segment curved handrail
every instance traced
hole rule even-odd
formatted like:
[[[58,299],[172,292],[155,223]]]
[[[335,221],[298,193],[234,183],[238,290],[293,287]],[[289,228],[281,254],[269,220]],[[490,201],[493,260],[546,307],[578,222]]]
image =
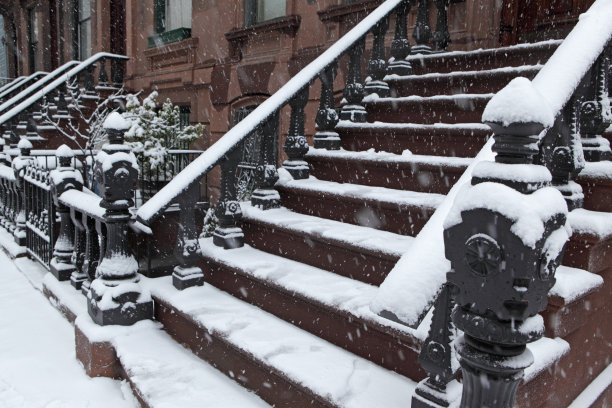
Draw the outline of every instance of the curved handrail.
[[[47,73],[42,71],[38,71],[24,78],[23,80],[18,83],[13,84],[13,85],[0,93],[0,99],[1,99],[13,92],[19,88],[25,86],[29,83],[36,81],[43,76],[47,75]]]
[[[0,126],[41,99],[49,93],[53,91],[91,66],[100,60],[105,58],[114,59],[128,60],[128,57],[110,53],[102,52],[94,55],[84,61],[83,61],[63,75],[56,79],[39,91],[29,97],[0,116]]]
[[[42,88],[47,84],[66,72],[73,67],[79,64],[79,61],[70,61],[59,67],[47,75],[43,78],[39,80],[8,100],[0,105],[0,112],[3,112],[13,106],[20,101],[31,95]]]
[[[358,24],[323,53],[292,78],[269,98],[260,105],[243,120],[235,126],[188,166],[137,211],[138,220],[146,225],[156,218],[160,214],[183,192],[196,183],[206,174],[220,162],[222,158],[236,148],[242,140],[248,136],[254,129],[283,107],[293,97],[317,78],[321,72],[336,61],[358,41],[368,34],[378,22],[390,14],[401,4],[403,0],[387,0],[373,11]]]
[[[0,93],[1,93],[8,89],[8,88],[18,84],[24,81],[26,78],[25,76],[22,76],[15,78],[8,82],[0,88]]]

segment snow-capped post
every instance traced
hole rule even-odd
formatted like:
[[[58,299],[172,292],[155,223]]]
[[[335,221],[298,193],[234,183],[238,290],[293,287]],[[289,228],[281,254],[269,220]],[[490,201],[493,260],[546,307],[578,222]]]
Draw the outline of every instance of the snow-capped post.
[[[474,168],[472,183],[459,192],[444,224],[445,255],[452,265],[446,279],[454,286],[454,300],[457,305],[452,314],[453,324],[464,333],[455,343],[462,369],[463,382],[462,407],[513,408],[517,389],[525,368],[533,364],[533,356],[525,345],[542,337],[544,329],[543,318],[537,314],[546,308],[548,293],[555,282],[555,272],[562,259],[565,245],[571,233],[567,218],[567,206],[561,193],[551,185],[551,175],[547,168],[533,163],[538,151],[539,134],[554,123],[554,116],[545,99],[526,78],[517,78],[491,99],[484,112],[483,120],[494,131],[493,151],[497,153],[495,162],[481,162]]]
[[[322,70],[319,74],[319,78],[321,82],[321,94],[319,106],[315,120],[317,131],[314,136],[313,141],[314,148],[323,148],[329,150],[339,150],[341,141],[339,135],[335,130],[335,128],[339,120],[338,115],[334,107],[334,101],[333,86],[334,80],[337,74],[337,62],[334,62]]]
[[[305,115],[304,110],[308,100],[308,95],[309,87],[305,87],[292,98],[289,103],[291,107],[291,115],[288,133],[283,148],[289,159],[283,162],[283,167],[291,174],[294,179],[307,179],[309,176],[309,168],[308,163],[304,161],[304,155],[308,152],[309,148],[304,129]]]
[[[416,44],[411,50],[411,54],[427,54],[431,53],[431,47],[428,45],[432,35],[429,20],[429,0],[415,0],[419,1],[415,27],[413,33],[413,38]]]
[[[412,399],[411,408],[434,408],[447,407],[453,402],[458,400],[460,396],[460,385],[455,381],[451,384],[456,377],[456,373],[452,368],[451,339],[452,331],[451,312],[454,305],[451,298],[452,286],[447,282],[440,291],[435,302],[429,334],[423,345],[418,359],[419,363],[429,375],[417,385]]]
[[[104,255],[96,271],[96,278],[91,284],[88,296],[88,312],[94,322],[100,325],[130,325],[140,320],[153,318],[153,304],[150,294],[142,289],[138,283],[138,264],[130,250],[128,239],[128,223],[131,218],[129,209],[133,204],[133,195],[138,175],[138,168],[135,156],[124,142],[124,134],[131,125],[119,113],[113,112],[105,119],[104,126],[109,141],[96,156],[94,172],[102,198],[100,206],[105,209],[104,219],[107,235]]]
[[[237,199],[235,179],[236,175],[236,170],[240,157],[241,143],[224,156],[220,163],[221,169],[221,181],[220,196],[215,209],[215,214],[219,222],[217,227],[213,235],[213,243],[226,249],[231,249],[244,246],[244,235],[242,229],[237,226],[237,222],[241,219],[242,215],[240,204]]]
[[[278,181],[279,177],[277,169],[277,158],[275,152],[275,144],[277,143],[276,130],[278,127],[278,119],[279,115],[278,111],[263,122],[260,126],[262,130],[261,134],[262,140],[259,160],[255,172],[255,176],[257,188],[253,192],[251,198],[251,202],[253,206],[258,207],[264,210],[280,207],[280,195],[274,188],[275,183]]]
[[[16,210],[16,227],[13,234],[18,245],[24,246],[26,241],[26,234],[25,230],[26,226],[25,201],[25,194],[24,177],[27,165],[33,159],[30,155],[33,147],[30,141],[24,138],[19,141],[17,147],[19,150],[19,156],[13,159],[12,166],[16,181],[15,184],[16,192],[15,196]]]
[[[180,218],[177,236],[177,240],[174,252],[179,264],[174,269],[172,277],[174,287],[181,290],[194,286],[202,286],[204,283],[204,275],[201,269],[197,265],[201,255],[195,219],[195,211],[199,196],[198,184],[193,184],[182,194],[177,198],[180,209]]]
[[[70,215],[70,209],[60,201],[60,196],[65,192],[73,189],[81,191],[83,187],[83,180],[81,174],[71,166],[74,156],[72,151],[67,145],[62,145],[55,151],[59,166],[50,172],[50,180],[51,190],[56,210],[61,219],[59,234],[54,247],[53,257],[50,263],[50,268],[51,272],[59,281],[63,281],[71,279],[73,273],[78,272],[72,260],[73,251],[75,250],[74,243],[75,228]]]
[[[612,123],[612,113],[609,98],[609,80],[610,58],[609,51],[605,50],[600,56],[588,75],[587,74],[588,82],[586,93],[586,99],[582,104],[580,112],[580,131],[582,138],[581,140],[586,161],[591,162],[607,161],[612,159],[612,152],[610,148],[610,142],[601,135]],[[608,45],[608,49],[612,46]]]
[[[389,96],[389,85],[383,80],[387,72],[387,61],[385,53],[385,38],[389,25],[389,15],[383,18],[373,27],[372,32],[374,37],[373,42],[373,46],[367,70],[369,77],[366,81],[364,90],[367,95],[376,94],[380,97],[385,97]]]
[[[390,47],[390,53],[393,58],[390,58],[387,70],[387,74],[392,75],[410,75],[412,72],[412,65],[405,59],[410,55],[411,49],[407,31],[407,17],[411,7],[411,0],[404,0],[396,9],[395,13],[396,15],[395,31],[393,40]]]
[[[365,49],[365,36],[355,42],[348,50],[349,60],[349,71],[346,79],[346,83],[343,95],[347,102],[343,107],[340,114],[340,119],[359,123],[363,123],[367,121],[367,114],[365,108],[361,105],[365,94],[364,87],[362,83],[361,62],[362,56]]]
[[[432,41],[434,46],[434,51],[439,52],[444,52],[451,41],[450,34],[448,28],[448,21],[447,16],[450,0],[434,0],[435,4],[437,8],[437,15],[436,26]]]

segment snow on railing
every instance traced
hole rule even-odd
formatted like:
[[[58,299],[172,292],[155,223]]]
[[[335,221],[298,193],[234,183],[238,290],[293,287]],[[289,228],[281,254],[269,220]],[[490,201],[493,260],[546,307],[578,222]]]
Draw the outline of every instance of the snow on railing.
[[[612,2],[608,0],[596,0],[589,10],[580,16],[578,23],[531,82],[533,88],[543,99],[539,111],[542,116],[557,118],[569,101],[586,75],[612,38]],[[516,116],[516,107],[523,105],[524,101],[522,92],[514,92],[512,98],[505,97],[501,92],[492,98],[483,114],[483,122],[489,122],[512,123],[521,122],[525,123],[533,120],[533,112],[527,113],[523,119]],[[553,124],[542,123],[548,127]]]
[[[309,64],[244,119],[235,126],[188,166],[137,211],[137,217],[142,223],[147,224],[153,220],[179,196],[217,165],[225,155],[229,153],[258,126],[283,107],[293,97],[317,78],[322,71],[336,61],[358,41],[368,34],[377,23],[394,11],[403,0],[387,0],[373,11],[358,24],[322,54]],[[0,124],[4,120],[0,116]]]
[[[2,93],[11,87],[17,85],[25,80],[28,77],[22,76],[10,80],[2,86],[0,88],[0,93]]]
[[[114,59],[120,59],[125,60],[129,59],[128,57],[110,53],[102,52],[94,55],[80,63],[42,89],[0,116],[0,125],[3,124],[17,115],[24,110],[28,108],[36,102],[40,100],[49,93],[53,91],[88,68],[98,61],[105,58]]]
[[[38,71],[22,79],[24,80],[15,83],[0,93],[0,99],[4,98],[7,95],[19,88],[27,84],[37,80],[48,73],[42,71]]]
[[[35,92],[39,90],[59,76],[63,74],[73,67],[79,65],[80,61],[71,61],[64,64],[41,79],[35,82],[19,93],[11,98],[0,105],[0,112],[3,112],[18,102],[31,95]]]

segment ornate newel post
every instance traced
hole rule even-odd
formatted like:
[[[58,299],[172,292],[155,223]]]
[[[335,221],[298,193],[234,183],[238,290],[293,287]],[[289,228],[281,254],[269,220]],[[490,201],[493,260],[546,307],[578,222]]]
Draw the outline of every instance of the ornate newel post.
[[[105,209],[104,220],[107,230],[107,239],[104,255],[96,271],[96,279],[92,282],[88,296],[88,311],[94,322],[100,325],[130,325],[140,320],[153,318],[153,304],[150,294],[139,286],[138,263],[130,251],[128,239],[128,223],[131,218],[129,209],[133,204],[133,194],[138,176],[137,162],[129,147],[123,143],[125,131],[129,128],[129,123],[116,112],[112,112],[104,122],[104,128],[107,133],[109,142],[96,157],[94,168],[94,174],[103,198],[99,205]]]
[[[73,189],[81,191],[83,187],[83,180],[81,174],[71,166],[74,155],[71,149],[67,145],[62,145],[56,151],[56,156],[60,166],[50,172],[50,179],[51,189],[57,213],[60,217],[61,223],[58,237],[54,247],[53,257],[50,263],[50,268],[51,272],[59,281],[63,281],[71,279],[73,273],[77,271],[72,259],[74,249],[74,238],[75,230],[70,213],[70,208],[64,205],[60,200],[60,196],[65,192]]]
[[[258,126],[261,126],[262,141],[259,162],[255,171],[257,187],[253,192],[251,198],[251,202],[253,206],[258,207],[264,210],[280,207],[280,195],[274,188],[275,183],[278,181],[279,177],[277,169],[277,162],[275,148],[277,141],[275,136],[278,122],[278,113],[275,113]]]
[[[392,75],[410,75],[412,72],[412,65],[405,59],[410,55],[411,49],[407,31],[407,17],[411,7],[411,3],[410,0],[404,0],[396,9],[396,21],[394,38],[391,44],[390,53],[392,57],[389,61],[387,70],[387,74]]]
[[[174,268],[172,278],[174,287],[181,290],[194,286],[202,286],[204,283],[204,275],[201,269],[196,265],[200,258],[200,248],[199,244],[195,218],[196,205],[199,198],[199,190],[197,184],[192,184],[178,199],[180,210],[180,218],[177,236],[177,240],[174,253],[180,264]]]
[[[291,174],[294,179],[307,179],[309,176],[309,168],[308,164],[304,159],[305,154],[308,152],[309,148],[304,129],[305,115],[304,110],[308,100],[308,93],[309,87],[305,87],[292,98],[289,103],[291,107],[291,116],[288,134],[284,144],[284,150],[289,159],[283,162],[283,167]]]
[[[413,34],[413,38],[416,44],[411,50],[411,54],[428,54],[432,52],[431,47],[428,45],[432,35],[429,20],[429,0],[419,0],[416,22]]]
[[[451,43],[450,34],[448,28],[448,19],[447,17],[450,0],[434,0],[435,4],[437,8],[437,13],[436,28],[434,33],[432,41],[436,52],[444,52],[449,44]]]
[[[317,131],[314,136],[313,141],[314,148],[321,148],[329,150],[340,150],[341,140],[335,128],[339,121],[338,115],[334,107],[333,83],[337,73],[337,62],[334,62],[324,69],[319,75],[321,83],[321,93],[320,102],[315,121],[317,127]],[[361,84],[352,84],[356,86]],[[302,133],[303,131],[303,122],[302,124]],[[347,91],[345,90],[345,96]]]
[[[343,107],[340,114],[340,119],[360,123],[366,122],[367,118],[366,110],[361,104],[365,94],[364,87],[362,83],[361,60],[365,47],[365,37],[355,42],[353,46],[348,50],[349,58],[349,71],[346,79],[346,83],[343,95],[347,102]]]
[[[217,246],[221,246],[225,249],[232,249],[244,246],[244,235],[242,229],[237,226],[237,222],[241,219],[242,215],[240,204],[237,200],[236,187],[236,170],[238,165],[241,148],[235,147],[232,151],[228,152],[223,158],[220,164],[221,168],[221,190],[219,200],[215,210],[215,214],[219,222],[217,227],[213,235],[213,243]]]
[[[13,234],[18,245],[24,246],[26,241],[26,231],[25,196],[25,192],[24,177],[27,165],[32,159],[30,154],[33,147],[30,141],[26,139],[21,139],[17,145],[20,152],[18,156],[13,160],[12,165],[16,181],[15,207],[16,211],[16,227]]]
[[[365,93],[369,95],[372,94],[376,94],[380,97],[385,97],[389,96],[389,85],[383,80],[387,72],[387,62],[385,52],[385,36],[389,26],[389,15],[379,21],[372,30],[374,38],[372,52],[367,71],[369,76],[365,86]]]
[[[472,182],[458,194],[444,225],[445,254],[452,264],[446,279],[455,287],[454,300],[457,305],[452,314],[453,324],[465,333],[455,343],[460,359],[463,381],[462,408],[484,407],[495,408],[511,408],[525,368],[533,363],[533,357],[525,345],[543,336],[543,318],[537,314],[546,308],[549,291],[555,282],[555,271],[561,260],[570,229],[566,222],[567,206],[560,192],[550,185],[551,175],[545,167],[533,164],[533,158],[538,152],[538,136],[544,128],[552,126],[554,119],[544,100],[527,79],[519,78],[495,96],[484,111],[483,119],[495,133],[493,149],[497,154],[494,162],[482,162],[475,167]],[[524,118],[522,122],[508,114],[517,103],[527,104],[522,110]]]

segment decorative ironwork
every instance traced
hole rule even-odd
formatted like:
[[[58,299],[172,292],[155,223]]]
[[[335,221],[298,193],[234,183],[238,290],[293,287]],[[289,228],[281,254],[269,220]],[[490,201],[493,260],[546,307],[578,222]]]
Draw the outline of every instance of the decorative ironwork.
[[[398,7],[396,10],[396,21],[394,38],[391,44],[390,53],[392,57],[389,62],[387,73],[391,75],[410,75],[412,72],[412,66],[406,59],[410,54],[411,48],[407,32],[407,17],[411,7],[411,3],[410,0],[404,0]]]
[[[336,150],[340,149],[340,138],[335,128],[339,120],[337,111],[334,108],[334,102],[333,85],[337,72],[337,61],[323,70],[319,75],[321,83],[321,94],[319,107],[315,121],[318,130],[314,137],[314,148],[323,148],[329,150]]]
[[[182,195],[179,200],[180,216],[179,229],[177,235],[177,240],[175,248],[175,255],[180,264],[174,268],[172,278],[174,287],[181,290],[194,286],[200,286],[204,284],[204,275],[201,269],[197,265],[200,255],[200,250],[195,220],[195,213],[196,207],[199,197],[197,186],[193,185],[188,188],[189,191]]]
[[[389,26],[389,17],[387,16],[379,21],[372,30],[374,38],[372,52],[367,71],[370,76],[366,83],[364,90],[366,94],[376,94],[380,97],[387,97],[389,94],[389,85],[383,80],[387,72],[387,64],[385,52],[385,36]]]
[[[244,235],[241,228],[236,225],[242,216],[240,203],[237,199],[237,194],[235,181],[237,164],[239,159],[240,150],[238,147],[231,151],[225,155],[221,164],[221,193],[215,210],[215,214],[219,222],[217,227],[213,235],[213,243],[226,249],[241,247],[244,245]]]
[[[284,168],[291,174],[294,179],[306,179],[309,175],[309,170],[308,163],[304,161],[304,157],[309,149],[304,129],[305,116],[304,109],[308,101],[308,94],[309,88],[305,87],[302,91],[297,93],[295,97],[290,101],[291,111],[291,116],[288,134],[284,146],[284,150],[289,159],[282,163]]]
[[[355,42],[348,51],[349,59],[349,71],[346,80],[345,88],[343,94],[348,103],[343,106],[340,115],[340,119],[361,123],[366,122],[367,118],[366,110],[361,104],[365,94],[364,87],[362,83],[361,62],[362,56],[365,49],[365,36]]]
[[[435,31],[433,35],[433,40],[434,50],[437,52],[441,52],[445,51],[447,47],[451,42],[450,34],[448,28],[448,21],[447,16],[450,0],[434,0],[435,4],[437,8],[437,18],[436,27]]]
[[[429,19],[429,0],[419,0],[416,23],[413,33],[413,38],[415,41],[416,45],[412,47],[411,52],[413,54],[428,54],[432,52],[431,47],[428,45],[432,37]]]

